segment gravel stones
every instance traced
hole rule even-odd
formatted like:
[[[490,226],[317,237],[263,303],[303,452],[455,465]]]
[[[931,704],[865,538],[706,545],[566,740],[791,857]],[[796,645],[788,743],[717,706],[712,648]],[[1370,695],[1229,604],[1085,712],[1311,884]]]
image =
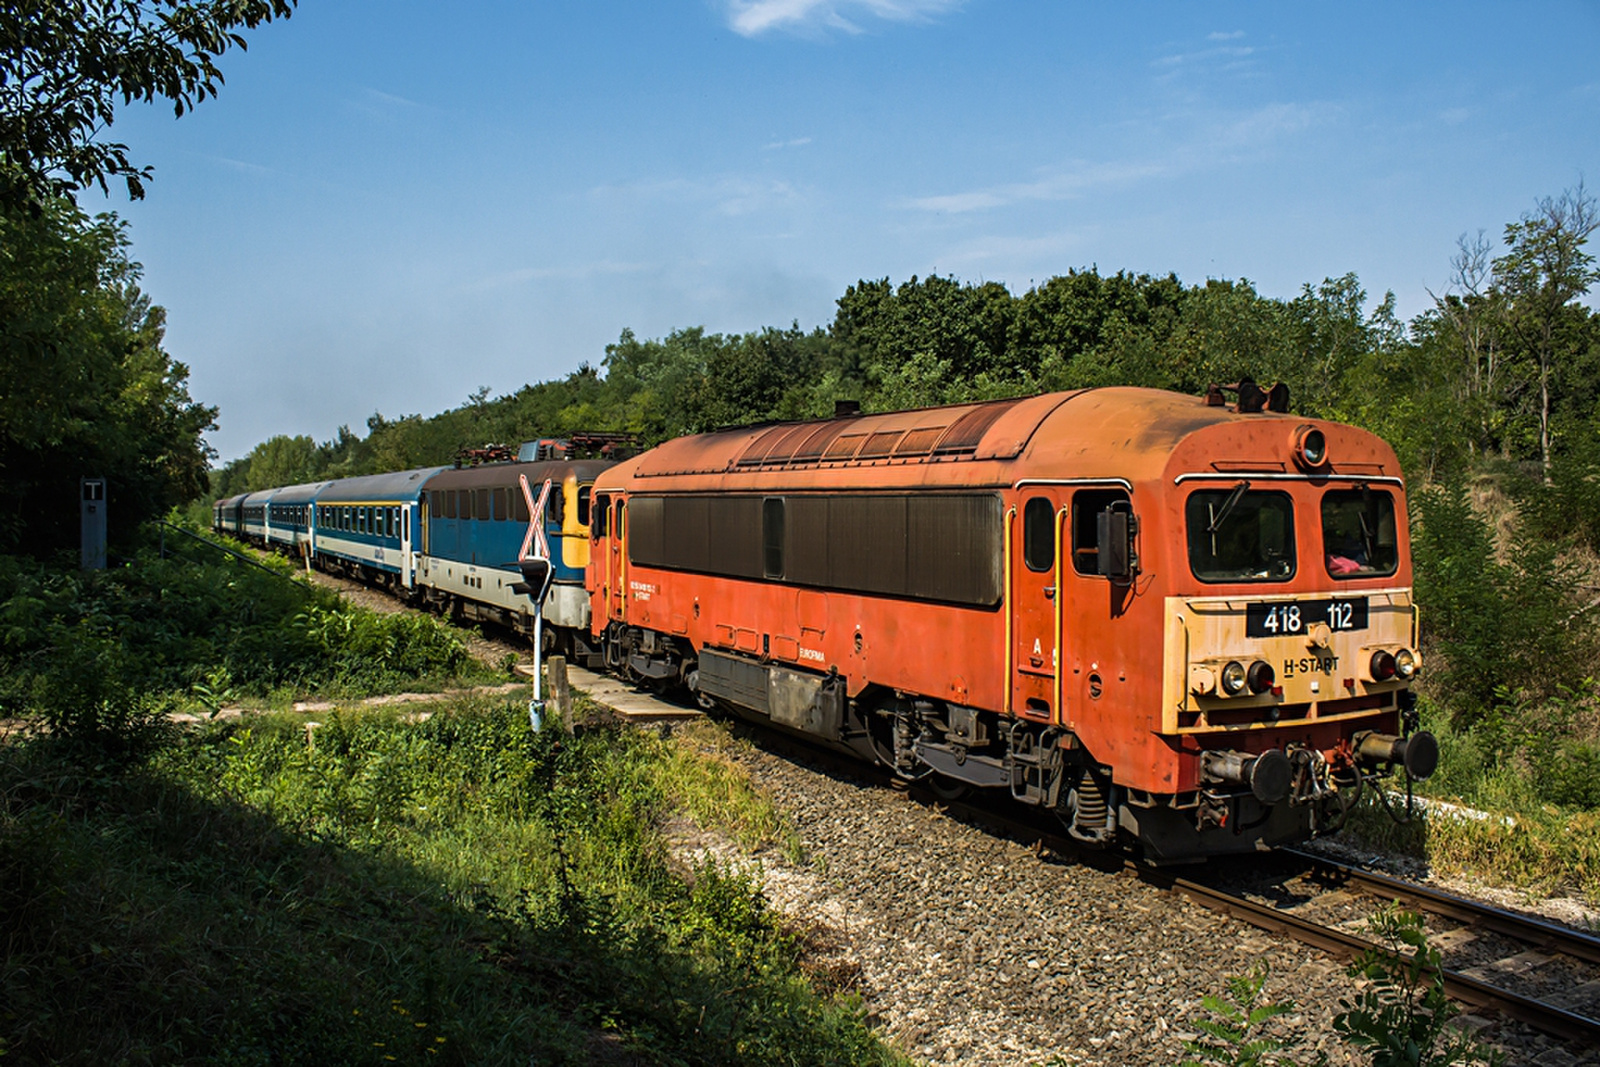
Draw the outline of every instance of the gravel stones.
[[[924,1062],[999,1065],[1046,1063],[1093,1065],[1174,1064],[1183,1058],[1182,1038],[1194,1036],[1201,996],[1225,992],[1225,976],[1242,974],[1262,959],[1270,968],[1266,998],[1295,1001],[1299,1009],[1268,1031],[1328,1050],[1334,1063],[1356,1063],[1330,1031],[1339,996],[1349,990],[1342,966],[1313,951],[1205,911],[1132,878],[1067,861],[953,819],[896,791],[801,766],[757,748],[729,740],[722,754],[743,765],[793,819],[812,862],[793,868],[774,852],[755,856],[771,904],[799,925],[827,931],[826,941],[852,958],[859,969],[856,987],[888,1041]],[[717,854],[722,861],[737,861],[737,851],[692,833],[678,838],[681,855]]]

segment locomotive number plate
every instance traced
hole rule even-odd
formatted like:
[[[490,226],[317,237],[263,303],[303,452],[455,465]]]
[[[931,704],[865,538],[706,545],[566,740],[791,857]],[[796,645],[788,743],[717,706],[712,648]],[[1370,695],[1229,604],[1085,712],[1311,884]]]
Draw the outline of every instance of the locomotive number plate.
[[[1303,634],[1316,623],[1325,623],[1334,633],[1367,629],[1369,622],[1369,607],[1367,597],[1291,602],[1255,602],[1247,605],[1247,636],[1253,638],[1288,636]]]

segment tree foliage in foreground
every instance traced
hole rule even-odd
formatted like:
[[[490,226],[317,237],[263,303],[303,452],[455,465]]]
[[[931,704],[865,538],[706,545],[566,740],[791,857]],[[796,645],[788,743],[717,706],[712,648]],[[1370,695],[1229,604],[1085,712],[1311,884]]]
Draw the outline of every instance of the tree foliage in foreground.
[[[66,201],[53,201],[42,212],[0,212],[0,411],[0,550],[42,555],[79,545],[78,479],[83,476],[106,476],[113,536],[126,536],[136,525],[202,493],[209,455],[201,434],[213,427],[216,410],[192,400],[187,387],[188,370],[162,349],[166,315],[138,288],[139,268],[128,256],[125,226],[108,215],[92,219]]]
[[[224,78],[216,62],[230,49],[248,47],[240,31],[290,15],[297,0],[10,0],[0,7],[0,207],[14,211],[95,186],[106,192],[109,181],[123,181],[132,200],[141,198],[151,171],[132,162],[127,145],[101,138],[114,121],[118,105],[166,99],[179,117],[219,90]]]

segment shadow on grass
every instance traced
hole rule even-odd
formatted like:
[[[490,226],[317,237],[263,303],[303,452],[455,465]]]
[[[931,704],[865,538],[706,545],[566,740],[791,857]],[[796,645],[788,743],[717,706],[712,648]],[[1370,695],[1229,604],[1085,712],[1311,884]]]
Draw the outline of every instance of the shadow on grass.
[[[652,897],[622,898],[581,885],[528,886],[520,899],[404,859],[398,851],[287,822],[171,774],[156,761],[117,772],[70,757],[40,742],[0,749],[0,938],[4,942],[0,1055],[16,1063],[235,1063],[891,1063],[852,1008],[816,997],[794,971],[794,946],[784,943],[747,886],[708,871],[691,886],[646,875]],[[615,861],[654,870],[648,850]]]

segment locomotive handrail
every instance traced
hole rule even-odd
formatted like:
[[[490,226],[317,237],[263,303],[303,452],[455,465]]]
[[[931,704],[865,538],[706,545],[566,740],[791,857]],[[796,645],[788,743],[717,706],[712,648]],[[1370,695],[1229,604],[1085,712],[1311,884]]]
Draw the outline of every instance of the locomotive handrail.
[[[1263,481],[1284,481],[1321,483],[1331,481],[1346,481],[1385,484],[1403,487],[1404,480],[1397,476],[1350,473],[1342,473],[1334,471],[1312,474],[1273,473],[1252,471],[1215,471],[1211,472],[1185,472],[1174,477],[1173,484],[1178,485],[1190,480],[1234,480],[1247,472],[1251,478]]]
[[[266,566],[254,559],[166,520],[155,520],[155,524],[162,528],[161,553],[162,558],[167,558],[165,539],[165,530],[170,529],[200,543],[268,573],[287,582],[304,593],[309,594],[309,586],[296,580],[292,575],[287,575]]]

